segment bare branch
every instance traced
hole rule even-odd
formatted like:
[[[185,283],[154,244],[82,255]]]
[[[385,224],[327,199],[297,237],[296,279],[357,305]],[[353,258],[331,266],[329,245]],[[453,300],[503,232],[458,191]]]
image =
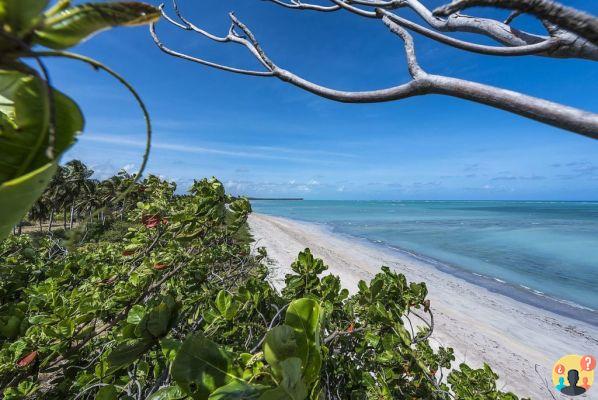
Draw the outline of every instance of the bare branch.
[[[547,57],[568,58],[584,58],[592,60],[598,60],[598,47],[572,33],[563,30],[551,32],[551,36],[541,36],[528,33],[511,27],[507,23],[485,18],[474,17],[460,14],[452,14],[446,20],[436,16],[418,0],[404,0],[406,5],[414,11],[434,29],[444,32],[463,32],[481,34],[509,47],[519,47],[532,45],[547,41],[551,38],[555,39],[552,46],[547,46],[547,51],[537,52],[532,48],[523,48],[520,54],[509,53],[504,55],[521,55],[534,54]],[[455,42],[451,43],[432,36],[423,31],[417,31],[431,38],[464,50],[487,54],[500,55],[492,50],[489,52],[475,44],[461,41],[464,45],[459,45]]]
[[[209,61],[172,50],[164,45],[159,38],[156,32],[155,23],[151,23],[150,26],[150,32],[153,39],[158,48],[167,54],[175,57],[180,58],[214,68],[230,72],[248,75],[256,76],[269,77],[274,75],[272,71],[258,71],[241,69],[220,64]],[[234,42],[241,42],[243,45],[243,41],[235,38]],[[226,41],[234,41],[231,37]],[[249,48],[250,52],[253,49]]]
[[[245,34],[249,40],[252,46],[249,46],[254,49],[257,54],[257,57],[271,70],[275,68],[274,64],[267,56],[259,44],[252,32],[248,29],[246,25],[239,21],[233,13],[230,13],[229,15],[234,24],[240,28]]]
[[[401,37],[404,43],[408,68],[411,75],[414,78],[414,80],[427,74],[423,71],[418,63],[415,52],[415,49],[412,36],[408,32],[385,15],[382,19],[385,25],[394,33]]]
[[[464,9],[476,6],[488,7],[488,6],[507,9],[517,10],[534,15],[540,19],[549,21],[564,29],[574,33],[579,36],[587,39],[595,45],[598,45],[598,18],[589,14],[561,4],[551,0],[454,0],[450,4],[440,7],[434,10],[434,15],[441,16],[447,16]]]
[[[377,12],[373,11],[369,11],[350,5],[350,1],[340,0],[331,0],[331,1],[344,9],[361,16],[371,18],[378,18]]]
[[[332,0],[335,4],[334,9],[344,9],[364,17],[375,18],[374,12],[353,6],[353,4],[387,9],[395,9],[403,7],[409,7],[422,17],[432,28],[444,32],[464,32],[481,34],[509,47],[521,47],[515,50],[505,50],[492,46],[486,46],[451,38],[426,29],[415,23],[405,19],[401,25],[442,43],[464,50],[489,55],[519,56],[528,55],[535,55],[560,58],[583,58],[591,60],[598,60],[598,46],[594,45],[587,40],[565,30],[552,31],[550,36],[541,36],[529,33],[513,28],[508,25],[514,17],[504,22],[458,14],[451,15],[446,20],[436,16],[418,0],[392,0],[388,1],[366,0]],[[272,0],[263,0],[269,1],[292,8],[307,10],[319,10],[310,7],[306,4],[296,2],[290,4]],[[400,17],[396,16],[395,22],[400,23]]]
[[[356,14],[370,18],[382,19],[383,23],[403,40],[409,71],[412,77],[411,81],[397,86],[377,90],[352,92],[333,89],[309,81],[276,65],[266,54],[250,29],[231,14],[233,26],[227,38],[246,47],[269,71],[265,72],[241,70],[209,62],[165,49],[155,34],[154,25],[151,26],[152,36],[161,49],[170,54],[216,68],[249,75],[274,76],[281,80],[322,97],[336,101],[351,103],[368,103],[394,101],[425,94],[440,94],[464,99],[498,108],[532,119],[593,138],[598,139],[598,115],[588,112],[519,93],[491,86],[449,77],[429,74],[425,73],[417,62],[412,36],[404,28],[414,30],[441,42],[472,51],[498,55],[518,55],[544,51],[552,51],[551,47],[557,39],[549,37],[528,45],[501,48],[490,46],[483,46],[457,40],[420,26],[379,7],[371,11],[348,4],[349,0],[330,0],[340,7]],[[401,0],[416,8],[421,8],[421,3],[415,0]],[[427,16],[439,26],[445,22],[431,15]],[[235,32],[233,28],[239,28],[244,36]],[[362,3],[368,0],[350,0]]]
[[[379,11],[387,18],[400,25],[437,41],[454,47],[472,52],[488,55],[507,56],[516,56],[537,54],[555,49],[559,44],[558,40],[553,38],[549,38],[542,42],[526,45],[512,47],[494,46],[481,45],[453,38],[434,31],[412,22],[395,14],[383,10]]]
[[[261,0],[264,1],[269,1],[284,7],[289,8],[301,10],[309,10],[325,12],[331,12],[336,11],[340,9],[340,7],[336,5],[334,6],[323,6],[315,4],[302,3],[298,0],[290,0],[290,4],[280,0]]]
[[[512,11],[503,23],[507,25],[511,24],[518,16],[522,15],[523,12],[519,10],[514,10],[516,11]]]
[[[183,23],[182,25],[173,19],[165,12],[164,7],[164,3],[160,4],[159,8],[163,17],[169,22],[174,25],[182,29],[186,30],[190,30],[200,34],[212,40],[219,42],[225,42],[229,41],[228,37],[223,37],[214,35],[204,30],[199,28],[195,25],[186,19],[181,13],[179,9],[177,1],[173,0],[173,7],[177,16]]]

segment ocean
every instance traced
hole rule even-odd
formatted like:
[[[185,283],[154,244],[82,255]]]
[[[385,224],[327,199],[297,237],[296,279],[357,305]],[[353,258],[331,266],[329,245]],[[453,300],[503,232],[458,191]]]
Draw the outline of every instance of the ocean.
[[[251,201],[255,212],[324,224],[334,232],[367,240],[372,244],[413,256],[433,264],[438,268],[493,290],[541,307],[596,324],[598,323],[598,202],[490,201]]]

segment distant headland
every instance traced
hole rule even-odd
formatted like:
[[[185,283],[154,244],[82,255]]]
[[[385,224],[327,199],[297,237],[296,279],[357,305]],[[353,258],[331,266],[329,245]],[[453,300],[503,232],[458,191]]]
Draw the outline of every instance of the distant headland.
[[[246,199],[251,200],[275,200],[294,201],[302,201],[305,199],[301,198],[269,198],[253,197],[249,197]]]

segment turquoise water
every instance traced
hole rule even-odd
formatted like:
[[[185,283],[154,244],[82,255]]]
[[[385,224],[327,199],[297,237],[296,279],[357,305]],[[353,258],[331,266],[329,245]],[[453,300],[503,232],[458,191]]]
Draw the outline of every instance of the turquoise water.
[[[252,201],[255,212],[326,224],[337,232],[366,239],[373,243],[410,253],[433,262],[438,266],[467,279],[525,301],[574,316],[584,314],[583,319],[598,321],[598,222],[598,202],[433,201]]]

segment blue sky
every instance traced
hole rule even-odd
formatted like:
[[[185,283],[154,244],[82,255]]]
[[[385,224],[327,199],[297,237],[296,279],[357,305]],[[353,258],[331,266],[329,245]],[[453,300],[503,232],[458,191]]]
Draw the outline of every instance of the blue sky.
[[[598,142],[482,105],[442,96],[425,96],[390,103],[363,105],[342,104],[322,99],[273,79],[234,75],[166,56],[155,47],[145,27],[108,31],[77,47],[75,51],[97,58],[126,76],[140,92],[152,114],[155,129],[154,146],[148,171],[175,180],[182,190],[195,178],[215,176],[224,182],[231,193],[255,196],[299,196],[311,199],[527,199],[598,200]],[[327,14],[284,9],[269,2],[254,0],[179,0],[187,17],[215,33],[224,34],[229,26],[227,12],[232,11],[252,29],[271,58],[281,66],[318,83],[345,90],[376,89],[408,81],[401,43],[379,21],[367,20],[345,12]],[[598,69],[591,61],[561,60],[538,57],[504,58],[477,55],[445,47],[415,34],[418,57],[423,68],[429,72],[491,84],[598,112]],[[105,75],[72,61],[48,60],[55,85],[79,101],[88,119],[85,134],[64,159],[81,158],[103,178],[124,167],[132,170],[140,164],[144,138],[142,117],[129,95]],[[239,46],[214,44],[193,33],[178,31],[164,22],[157,27],[164,42],[174,49],[238,67],[256,67],[255,61]],[[573,1],[567,3],[598,14],[598,3]],[[540,28],[535,21],[523,18],[515,25],[539,32]],[[505,11],[474,10],[474,13],[504,17]],[[425,3],[434,7],[442,2],[430,0]]]

